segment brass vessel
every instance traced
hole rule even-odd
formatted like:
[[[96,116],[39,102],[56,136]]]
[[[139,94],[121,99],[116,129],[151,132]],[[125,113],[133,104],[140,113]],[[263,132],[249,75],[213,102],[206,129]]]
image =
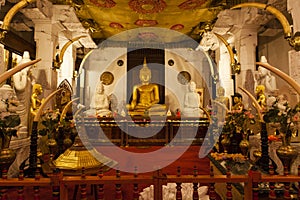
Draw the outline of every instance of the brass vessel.
[[[243,155],[246,157],[248,156],[249,148],[250,145],[248,140],[245,138],[240,142],[239,146],[241,150]]]
[[[82,172],[82,168],[84,168],[86,174],[97,174],[101,167],[104,172],[107,171],[112,167],[115,166],[117,163],[111,159],[103,155],[101,157],[101,161],[99,161],[99,155],[97,160],[91,153],[91,151],[96,151],[92,153],[98,154],[101,155],[94,149],[89,149],[85,147],[79,137],[80,136],[76,136],[75,140],[73,145],[62,154],[55,160],[53,162],[54,167],[60,169],[66,175],[80,175]]]
[[[276,151],[276,153],[278,157],[281,161],[284,167],[287,167],[288,171],[290,172],[291,167],[293,163],[297,157],[298,156],[298,152],[295,149],[295,148],[290,145],[281,145]]]
[[[221,141],[221,143],[225,153],[227,153],[229,149],[231,142],[230,141],[230,137],[228,135],[224,135],[224,137]]]
[[[0,156],[0,177],[2,177],[2,172],[4,169],[7,170],[9,169],[10,165],[14,162],[16,157],[16,153],[15,150],[9,148],[10,140],[11,140],[11,136],[7,136],[7,135],[3,137],[1,143],[0,142],[1,147]]]

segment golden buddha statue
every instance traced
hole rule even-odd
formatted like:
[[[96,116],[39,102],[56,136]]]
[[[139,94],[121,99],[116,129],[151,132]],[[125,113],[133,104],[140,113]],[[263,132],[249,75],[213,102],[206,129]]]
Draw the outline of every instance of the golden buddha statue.
[[[139,77],[141,82],[142,83],[133,87],[133,94],[131,103],[127,106],[129,111],[130,116],[131,115],[165,115],[166,113],[166,106],[162,104],[158,104],[160,100],[159,95],[159,88],[157,84],[150,83],[151,77],[151,71],[148,67],[146,62],[146,58],[144,58],[144,62],[142,67],[139,73]]]
[[[35,116],[37,111],[42,103],[43,103],[44,99],[39,99],[39,95],[41,95],[43,91],[42,86],[39,84],[34,84],[33,86],[31,98],[31,114]]]
[[[257,97],[257,101],[259,105],[263,108],[267,107],[266,106],[266,97],[264,93],[265,91],[265,86],[263,85],[258,85],[257,87],[256,85],[256,89],[255,92]]]
[[[236,111],[241,112],[244,110],[244,106],[242,100],[242,95],[239,93],[235,93],[233,97],[233,102],[234,100],[233,104],[234,103],[231,109],[232,111]]]

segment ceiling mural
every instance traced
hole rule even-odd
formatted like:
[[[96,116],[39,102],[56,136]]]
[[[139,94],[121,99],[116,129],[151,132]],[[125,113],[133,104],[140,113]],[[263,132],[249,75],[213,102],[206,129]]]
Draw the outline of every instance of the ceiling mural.
[[[32,0],[32,2],[14,15],[8,28],[12,31],[19,35],[34,46],[34,36],[35,24],[34,20],[47,19],[60,24],[65,30],[66,36],[69,40],[73,38],[66,33],[71,32],[73,36],[86,35],[80,41],[86,49],[93,48],[104,40],[120,33],[138,28],[162,28],[182,34],[200,42],[208,24],[216,32],[222,35],[236,24],[239,24],[239,19],[232,18],[233,11],[228,9],[246,0],[227,1],[229,0],[126,0],[41,0]],[[7,0],[5,4],[0,10],[0,20],[3,20],[7,13],[17,2],[14,0]],[[259,34],[265,34],[270,30],[276,30],[281,29],[281,25],[274,20],[276,23],[264,25]],[[135,35],[136,39],[147,40],[153,40],[157,34],[148,32],[141,34]],[[182,41],[177,37],[170,36],[168,31],[164,31],[166,34],[158,34],[169,40],[162,40],[166,42],[175,42]],[[257,14],[262,16],[259,19],[266,23],[272,19],[267,12],[260,12]],[[286,7],[276,5],[283,0],[272,0],[272,5],[286,11]],[[257,0],[254,2],[265,2],[265,0]],[[31,47],[33,52],[35,48]]]
[[[216,20],[218,13],[224,9],[225,1],[221,0],[172,0],[132,0],[128,1],[116,0],[85,0],[81,1],[77,0],[73,2],[75,4],[75,11],[81,22],[92,30],[92,37],[95,38],[104,39],[124,31],[136,28],[145,27],[156,27],[169,29],[178,31],[184,34],[194,37],[198,37],[200,27],[201,23],[210,22]]]

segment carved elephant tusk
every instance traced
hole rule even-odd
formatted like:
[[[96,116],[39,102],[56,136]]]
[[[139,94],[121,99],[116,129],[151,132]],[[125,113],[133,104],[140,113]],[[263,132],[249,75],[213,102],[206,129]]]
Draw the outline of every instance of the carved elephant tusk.
[[[70,40],[66,43],[64,45],[61,50],[59,54],[59,59],[57,64],[56,62],[58,69],[60,66],[63,62],[63,58],[66,51],[69,46],[73,43],[81,38],[85,37],[87,36],[79,36],[77,37],[76,37]]]
[[[263,117],[261,111],[262,113],[262,109],[261,107],[253,95],[247,90],[241,87],[238,88],[240,89],[249,96],[254,103],[256,109],[260,120],[262,122],[264,122]]]
[[[256,62],[256,64],[265,68],[269,70],[277,75],[284,80],[291,86],[295,89],[298,94],[300,95],[300,85],[293,79],[288,75],[283,72],[275,67],[274,67],[267,63],[260,62]]]
[[[297,33],[293,35],[292,30],[288,21],[284,15],[280,11],[273,7],[269,5],[260,3],[252,2],[248,3],[243,3],[232,7],[231,9],[233,9],[245,7],[254,7],[265,10],[269,12],[275,16],[280,22],[283,28],[285,39],[290,43],[288,44],[296,50],[296,51],[300,51],[300,34],[298,31]]]
[[[5,35],[9,29],[9,25],[12,19],[17,12],[29,4],[34,2],[37,0],[21,0],[21,1],[14,5],[7,13],[4,18],[3,23],[1,26],[2,31],[1,35],[1,39],[2,39],[6,36]]]
[[[207,110],[205,108],[201,107],[200,106],[201,111],[202,109],[203,111],[207,116],[209,123],[211,123],[212,122],[211,117]]]
[[[245,3],[239,4],[235,6],[234,5],[231,9],[241,8],[246,7],[254,7],[265,10],[269,12],[275,16],[280,22],[282,24],[285,36],[285,38],[290,38],[292,33],[290,25],[288,21],[284,15],[278,10],[275,8],[271,6],[266,4],[253,2],[248,2],[250,3]]]
[[[233,72],[235,73],[239,73],[240,71],[240,69],[237,70],[236,67],[236,63],[234,58],[234,54],[232,49],[227,41],[220,35],[216,33],[214,33],[218,38],[226,47],[228,51],[230,58],[231,67]]]
[[[68,102],[64,108],[61,114],[60,118],[60,122],[62,122],[65,117],[67,112],[69,108],[72,104],[74,102],[80,99],[79,97],[77,98],[76,98]]]
[[[36,115],[35,116],[33,120],[33,122],[38,122],[40,118],[40,114],[41,115],[43,110],[46,105],[51,99],[54,95],[64,89],[62,88],[57,90],[56,90],[49,95],[40,106],[38,110]]]
[[[83,66],[86,60],[93,51],[94,50],[90,50],[87,54],[85,54],[80,64],[79,68],[78,72],[79,70],[78,77],[82,72]]]
[[[0,76],[0,83],[4,82],[7,79],[11,77],[11,76],[25,68],[38,62],[42,60],[41,59],[37,59],[29,62],[24,63],[13,68],[5,72],[1,75]]]
[[[218,106],[219,106],[224,110],[225,110],[227,114],[229,111],[229,109],[223,104],[215,100],[212,100],[212,103],[214,103]]]

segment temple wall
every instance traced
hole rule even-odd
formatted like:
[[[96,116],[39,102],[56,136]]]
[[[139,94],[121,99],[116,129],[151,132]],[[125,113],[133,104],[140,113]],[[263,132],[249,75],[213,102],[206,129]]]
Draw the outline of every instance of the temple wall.
[[[202,52],[183,48],[179,49],[165,49],[165,102],[173,113],[178,108],[182,110],[183,107],[184,95],[188,90],[188,85],[181,84],[178,79],[179,72],[186,71],[190,74],[191,81],[195,82],[198,90],[204,88],[203,107],[206,107],[212,94],[210,94],[211,86],[211,71],[213,67],[211,63],[208,61],[208,57]],[[118,104],[122,104],[126,99],[127,83],[126,79],[127,67],[127,48],[99,48],[94,50],[84,64],[84,83],[80,89],[85,95],[82,103],[88,107],[95,92],[96,86],[100,79],[101,74],[106,71],[112,73],[114,77],[113,83],[109,85],[105,85],[105,93],[108,95],[114,94],[118,100]],[[122,66],[117,65],[118,60],[122,60],[124,62]],[[167,63],[171,60],[175,61],[172,66]]]
[[[275,38],[271,40],[269,39],[267,40],[263,38],[259,38],[259,42],[260,44],[258,50],[258,57],[262,56],[262,55],[266,56],[267,59],[269,64],[273,66],[290,75],[292,75],[290,71],[292,68],[294,72],[293,66],[290,66],[290,62],[292,58],[289,58],[289,51],[294,52],[282,35],[278,36],[280,37],[273,37]],[[276,75],[272,74],[276,77],[276,81],[278,90],[279,90],[279,94],[286,94],[292,104],[296,102],[297,100],[297,96],[294,90],[283,80]]]

